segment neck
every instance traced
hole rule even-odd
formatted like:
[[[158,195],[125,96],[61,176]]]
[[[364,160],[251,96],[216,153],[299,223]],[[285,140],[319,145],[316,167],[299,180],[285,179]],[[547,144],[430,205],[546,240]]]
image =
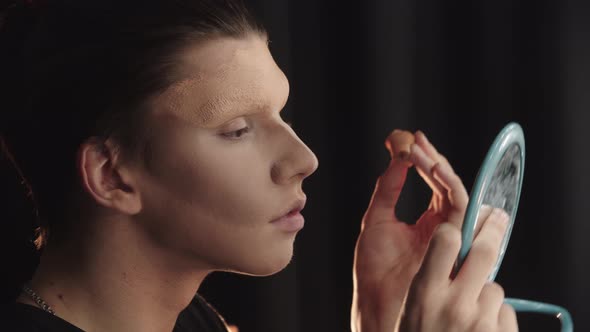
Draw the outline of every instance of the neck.
[[[45,249],[39,266],[31,282],[31,288],[47,302],[59,317],[84,330],[91,331],[172,331],[179,313],[186,308],[196,293],[201,283],[211,270],[204,267],[195,269],[195,263],[180,262],[177,257],[154,245],[145,234],[133,228],[133,221],[99,221],[100,229],[87,230],[77,234],[93,234],[58,246],[49,246]]]

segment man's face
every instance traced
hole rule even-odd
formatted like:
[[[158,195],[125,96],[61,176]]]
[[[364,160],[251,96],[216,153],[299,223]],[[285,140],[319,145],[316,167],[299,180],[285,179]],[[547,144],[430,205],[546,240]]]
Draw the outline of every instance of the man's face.
[[[292,256],[294,238],[301,226],[297,221],[297,215],[284,222],[270,222],[288,213],[306,198],[302,190],[302,181],[316,170],[318,163],[316,157],[281,118],[279,113],[286,103],[289,92],[288,81],[271,56],[265,40],[256,35],[245,38],[218,38],[201,42],[182,54],[182,74],[189,78],[172,86],[153,100],[153,111],[148,120],[151,154],[141,172],[140,190],[143,207],[139,217],[154,244],[195,267],[228,270],[257,275],[271,274],[285,268]]]

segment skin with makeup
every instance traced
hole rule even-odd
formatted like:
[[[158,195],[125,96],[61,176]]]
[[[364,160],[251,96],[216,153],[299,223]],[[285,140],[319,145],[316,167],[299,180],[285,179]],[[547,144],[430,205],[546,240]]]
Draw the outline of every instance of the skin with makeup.
[[[179,70],[185,77],[149,100],[152,111],[146,117],[151,157],[140,160],[120,154],[115,140],[103,142],[87,140],[79,146],[76,161],[77,176],[86,199],[87,221],[73,224],[70,232],[77,235],[57,244],[48,243],[30,285],[52,308],[57,316],[85,331],[172,331],[179,313],[188,305],[204,279],[213,271],[226,271],[257,276],[271,275],[285,268],[292,258],[295,238],[304,225],[302,213],[307,198],[301,184],[319,167],[316,156],[281,118],[280,112],[289,97],[289,81],[272,58],[266,36],[250,33],[242,37],[219,36],[190,44],[180,55]],[[447,161],[421,133],[394,130],[384,142],[391,155],[391,162],[378,180],[369,206],[360,225],[361,229],[355,252],[353,275],[354,290],[351,314],[351,329],[355,332],[518,331],[514,310],[503,303],[504,295],[500,286],[485,279],[493,267],[506,226],[507,216],[499,212],[490,214],[485,221],[460,272],[454,277],[451,272],[460,247],[460,228],[468,198],[464,186]],[[431,205],[413,226],[395,218],[395,207],[410,167],[414,167],[433,191]],[[16,301],[37,306],[29,295],[22,293]]]

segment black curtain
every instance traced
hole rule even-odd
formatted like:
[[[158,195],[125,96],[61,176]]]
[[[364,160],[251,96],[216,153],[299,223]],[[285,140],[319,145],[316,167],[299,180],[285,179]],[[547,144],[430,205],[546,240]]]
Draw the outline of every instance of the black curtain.
[[[508,296],[560,304],[571,311],[577,332],[590,330],[590,311],[585,304],[590,298],[590,192],[590,19],[590,2],[579,0],[556,1],[492,0],[422,0],[314,1],[258,0],[253,5],[270,32],[272,52],[292,83],[288,110],[297,132],[319,157],[320,167],[304,186],[309,198],[304,229],[297,238],[294,262],[284,271],[267,279],[214,274],[201,289],[242,331],[348,331],[352,284],[351,277],[354,243],[376,179],[389,160],[382,141],[393,128],[422,129],[451,162],[469,190],[488,148],[498,131],[511,120],[520,123],[524,130],[527,152],[523,190],[515,228],[498,278]],[[416,174],[412,172],[400,203],[401,214],[407,221],[414,220],[427,204],[429,193]],[[520,331],[559,331],[559,320],[550,316],[519,313]]]
[[[291,96],[286,111],[301,137],[319,157],[320,168],[303,186],[309,198],[304,214],[308,222],[296,241],[295,257],[289,267],[275,276],[258,278],[216,273],[206,280],[201,291],[231,323],[237,324],[242,332],[348,331],[352,286],[352,257],[361,219],[370,198],[376,178],[386,166],[389,157],[382,143],[392,128],[421,129],[449,159],[469,190],[488,147],[500,129],[510,121],[517,121],[524,128],[527,152],[525,176],[520,206],[511,241],[497,280],[504,286],[507,295],[563,305],[571,311],[577,332],[590,330],[590,311],[585,305],[590,296],[590,203],[590,146],[590,20],[590,2],[581,0],[550,1],[496,0],[377,0],[355,1],[251,0],[255,12],[263,19],[270,33],[271,51],[291,81]],[[416,174],[411,173],[400,203],[400,215],[408,221],[414,220],[427,205],[429,193]],[[520,331],[559,331],[558,319],[541,315],[519,314]],[[8,211],[2,219],[8,234],[19,229],[18,216]],[[6,265],[14,270],[26,252],[5,251]],[[6,236],[9,246],[23,246],[16,237]]]

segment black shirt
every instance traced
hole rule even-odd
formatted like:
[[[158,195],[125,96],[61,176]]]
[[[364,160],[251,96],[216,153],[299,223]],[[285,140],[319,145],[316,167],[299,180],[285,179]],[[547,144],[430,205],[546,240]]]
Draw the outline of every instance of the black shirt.
[[[0,327],[0,331],[21,332],[84,332],[84,331],[68,322],[37,307],[31,305],[19,303],[15,303],[9,315],[1,320]],[[189,306],[179,315],[175,326],[173,332],[227,332],[224,322],[217,313],[201,296],[197,295],[191,302]]]

